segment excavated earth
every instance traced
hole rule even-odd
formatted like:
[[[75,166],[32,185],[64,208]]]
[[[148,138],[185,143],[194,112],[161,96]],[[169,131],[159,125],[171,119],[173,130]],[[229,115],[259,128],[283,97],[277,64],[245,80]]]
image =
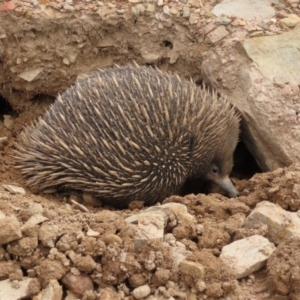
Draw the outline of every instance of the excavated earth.
[[[131,292],[135,289],[146,285],[151,288],[146,299],[237,299],[299,299],[298,283],[292,282],[281,288],[283,278],[290,276],[293,267],[299,265],[299,256],[291,255],[300,245],[298,239],[279,246],[276,255],[269,260],[267,266],[245,278],[236,281],[232,272],[218,257],[223,246],[242,238],[256,234],[264,235],[265,232],[246,230],[243,226],[244,221],[256,204],[266,199],[290,211],[299,211],[299,196],[294,190],[300,183],[300,169],[297,165],[267,173],[254,173],[260,169],[248,165],[241,155],[237,155],[236,162],[238,169],[234,175],[233,180],[241,195],[235,199],[229,199],[219,194],[175,196],[166,199],[163,203],[177,202],[187,206],[188,213],[195,217],[197,231],[192,230],[190,221],[180,213],[170,216],[164,228],[164,240],[150,240],[139,249],[135,249],[135,226],[124,221],[128,217],[137,214],[145,209],[140,202],[133,203],[129,209],[117,210],[111,207],[93,206],[74,195],[70,197],[59,195],[36,195],[26,188],[20,175],[14,168],[13,151],[18,140],[18,135],[25,126],[44,113],[58,91],[62,91],[76,79],[77,70],[69,63],[79,55],[73,48],[98,39],[97,29],[85,28],[79,20],[65,25],[65,30],[74,30],[65,49],[56,49],[60,62],[45,59],[55,47],[56,39],[62,39],[61,30],[55,37],[56,28],[61,28],[66,19],[57,18],[52,21],[47,31],[44,22],[35,23],[36,28],[22,37],[15,36],[9,43],[23,42],[24,47],[11,54],[9,58],[20,62],[19,67],[29,67],[40,59],[44,60],[52,79],[47,86],[47,76],[42,81],[25,83],[13,77],[18,68],[7,70],[6,85],[2,84],[2,95],[10,101],[1,100],[0,137],[7,137],[0,145],[0,211],[6,216],[15,217],[22,226],[33,216],[42,215],[43,219],[32,227],[22,229],[22,237],[0,246],[0,281],[10,279],[16,287],[26,277],[32,278],[26,299],[41,299],[38,294],[55,279],[63,289],[63,299],[145,299]],[[91,68],[108,66],[122,54],[111,51],[115,42],[122,41],[122,28],[116,29],[116,23],[104,29],[109,34],[113,28],[116,40],[102,39],[101,56],[96,53],[80,53],[77,69],[87,65]],[[202,283],[194,282],[192,276],[186,278],[174,267],[171,249],[177,243],[190,253],[185,257],[190,261],[200,263],[205,267],[206,273]],[[196,81],[201,78],[199,69],[193,66],[200,49],[195,49],[191,40],[191,51],[185,50],[186,43],[176,45],[181,55],[176,68],[181,75],[193,76]],[[128,59],[139,59],[139,55],[135,56],[136,47],[134,37],[128,35],[123,41],[131,41],[131,46],[120,43],[124,56],[129,48]],[[13,14],[0,19],[0,27],[15,31],[17,26],[27,26],[16,24]],[[33,14],[29,1],[18,1],[14,9],[20,15]],[[12,194],[1,185],[6,184],[22,187],[27,191],[25,195]],[[68,6],[63,6],[63,1],[45,1],[44,5],[67,11]],[[93,1],[84,8],[87,12],[96,10],[98,4]],[[37,36],[36,43],[40,43],[38,48],[29,44],[33,34]],[[161,51],[169,51],[171,46],[166,40]],[[143,47],[151,49],[151,42],[145,38]],[[44,54],[30,52],[30,49],[38,49]],[[9,56],[1,50],[1,58]],[[5,121],[4,115],[10,115],[11,119]],[[280,292],[284,296],[274,295],[274,291]],[[286,271],[278,275],[277,269]],[[164,61],[159,61],[160,67],[164,65]],[[49,34],[41,37],[44,31]],[[165,34],[166,27],[160,33]],[[85,37],[87,29],[90,35]],[[161,50],[155,48],[156,54]],[[124,57],[119,61],[125,63]],[[286,257],[284,262],[279,258]],[[119,4],[121,9],[124,2]]]

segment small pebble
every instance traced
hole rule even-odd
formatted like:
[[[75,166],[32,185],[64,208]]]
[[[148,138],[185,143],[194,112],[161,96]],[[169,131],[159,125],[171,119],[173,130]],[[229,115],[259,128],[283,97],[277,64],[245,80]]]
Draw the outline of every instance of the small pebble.
[[[169,7],[170,6],[166,5],[163,7],[163,11],[165,14],[169,14]]]
[[[189,7],[185,6],[183,8],[183,15],[182,16],[186,18],[188,18],[190,15],[190,11]]]

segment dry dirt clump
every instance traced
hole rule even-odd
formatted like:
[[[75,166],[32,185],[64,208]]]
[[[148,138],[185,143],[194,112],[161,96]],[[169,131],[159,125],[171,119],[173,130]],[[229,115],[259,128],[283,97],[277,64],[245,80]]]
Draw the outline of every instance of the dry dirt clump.
[[[269,259],[267,264],[268,278],[269,286],[272,287],[273,291],[281,295],[289,295],[289,299],[294,300],[300,299],[300,288],[299,284],[300,276],[300,256],[299,252],[300,246],[300,237],[293,237],[286,241],[281,243],[273,253]]]
[[[256,174],[248,181],[240,181],[239,183],[240,189],[239,189],[241,197],[238,199],[247,205],[252,208],[258,203],[265,200],[278,204],[283,208],[290,211],[298,211],[300,208],[300,182],[299,178],[300,170],[300,164],[296,164],[288,168],[280,168],[272,172]]]
[[[168,220],[165,226],[165,236],[163,240],[158,239],[150,240],[137,250],[135,248],[136,225],[125,222],[126,217],[137,214],[140,210],[133,210],[114,211],[108,208],[98,208],[88,207],[89,212],[84,212],[60,198],[52,196],[43,197],[29,194],[25,196],[13,195],[1,188],[0,209],[7,219],[14,215],[21,226],[22,237],[1,246],[1,279],[21,280],[25,277],[35,278],[30,294],[37,293],[57,280],[68,290],[85,299],[93,295],[94,299],[102,299],[103,293],[113,294],[116,300],[132,294],[137,288],[148,286],[151,294],[167,299],[172,296],[184,299],[189,295],[205,295],[214,299],[231,294],[236,290],[237,283],[230,270],[216,257],[222,246],[230,242],[236,232],[242,225],[242,221],[250,210],[246,205],[235,200],[229,200],[221,195],[209,196],[202,195],[181,197],[177,196],[166,199],[166,203],[176,202],[188,205],[188,213],[175,208],[168,213]],[[200,265],[205,270],[203,277],[188,278],[178,265],[185,257],[192,271]],[[30,220],[38,216],[44,216],[34,223]],[[211,234],[211,239],[205,238],[206,232]],[[228,220],[228,226],[224,225]]]

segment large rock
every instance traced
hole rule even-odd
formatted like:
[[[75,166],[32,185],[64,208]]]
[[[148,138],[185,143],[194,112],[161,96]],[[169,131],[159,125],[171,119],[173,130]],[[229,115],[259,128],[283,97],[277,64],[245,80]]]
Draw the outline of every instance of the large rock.
[[[271,18],[275,15],[275,11],[271,4],[270,0],[224,0],[215,6],[212,11],[215,15],[219,16],[226,15],[230,17],[233,16],[247,20],[259,19],[260,20]]]
[[[263,171],[273,170],[279,167],[287,166],[294,162],[300,161],[300,125],[299,104],[300,62],[299,48],[300,44],[300,28],[275,36],[269,36],[247,39],[242,43],[235,43],[233,39],[227,41],[228,47],[223,46],[207,53],[202,66],[207,80],[221,92],[225,93],[241,112],[243,118],[242,127],[242,138],[248,148]]]

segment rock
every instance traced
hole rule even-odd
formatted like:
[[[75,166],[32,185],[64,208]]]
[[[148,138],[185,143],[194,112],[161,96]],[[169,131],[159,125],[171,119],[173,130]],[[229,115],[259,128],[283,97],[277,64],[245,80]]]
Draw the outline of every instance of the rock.
[[[293,14],[289,14],[287,17],[280,20],[279,19],[279,24],[283,27],[294,27],[300,22],[300,18],[297,15]]]
[[[155,11],[155,6],[153,4],[149,3],[145,3],[143,4],[145,8],[145,11],[148,13],[150,13]]]
[[[151,279],[151,282],[157,287],[165,285],[166,283],[170,278],[172,273],[171,271],[167,269],[157,268],[156,272],[153,275]]]
[[[18,287],[14,286],[13,282],[8,279],[0,281],[0,299],[7,300],[18,299],[22,299],[27,298],[28,294],[28,289],[29,285],[32,280],[32,278],[26,278],[26,277],[22,279],[24,280],[18,281]]]
[[[225,26],[219,26],[214,30],[210,32],[207,36],[208,41],[214,44],[220,41],[226,37],[229,33],[226,29]]]
[[[139,251],[141,247],[142,247],[150,240],[157,240],[162,242],[163,241],[164,231],[164,213],[162,212],[158,212],[154,213],[150,213],[147,215],[141,215],[138,219],[138,225],[136,229],[136,234],[134,238],[135,251]]]
[[[52,248],[55,246],[55,242],[58,238],[61,233],[59,226],[50,224],[48,223],[43,223],[39,230],[39,240],[46,246]]]
[[[63,299],[66,300],[78,300],[78,296],[75,294],[67,290],[67,296]]]
[[[43,289],[40,295],[41,296],[37,296],[37,300],[61,300],[63,295],[62,287],[61,286],[57,281],[58,280],[50,280],[50,281],[48,285],[45,289]]]
[[[4,148],[4,146],[8,144],[8,137],[4,136],[5,137],[0,137],[0,150]]]
[[[0,5],[0,11],[11,11],[15,9],[16,8],[16,4],[12,1],[8,1],[4,2],[4,3]]]
[[[93,282],[91,278],[85,274],[75,275],[71,273],[67,273],[62,279],[62,283],[73,293],[80,296],[86,291],[90,290],[94,290]]]
[[[206,52],[206,57],[202,64],[201,68],[204,78],[221,93],[225,93],[230,100],[238,109],[241,113],[243,118],[243,128],[241,136],[244,143],[255,159],[262,171],[275,170],[300,161],[300,142],[299,109],[293,100],[299,96],[300,68],[295,62],[300,61],[300,28],[297,27],[291,31],[278,35],[245,39],[243,46],[248,58],[232,45],[227,49],[219,45],[214,45],[218,48]],[[284,86],[281,90],[276,83],[279,77]],[[236,58],[228,61],[229,57]],[[225,58],[227,63],[223,64]]]
[[[169,14],[170,10],[169,12],[169,6],[168,5],[164,5],[163,8],[163,13],[168,14]]]
[[[300,237],[300,220],[298,212],[290,212],[283,209],[280,206],[267,201],[262,201],[264,202],[260,202],[247,218],[245,222],[245,228],[252,228],[260,224],[266,224],[268,227],[268,232],[266,236],[272,243],[278,244],[292,237],[296,236]]]
[[[142,58],[144,59],[145,63],[152,64],[156,63],[161,57],[161,55],[160,54],[150,53],[141,53]]]
[[[21,78],[26,81],[29,82],[36,80],[40,78],[43,70],[43,68],[36,68],[34,69],[30,69],[19,74],[18,77]]]
[[[81,256],[83,255],[75,255],[75,256],[73,259],[74,264],[77,269],[85,273],[90,273],[94,271],[96,269],[97,265],[93,258],[89,255]]]
[[[195,238],[197,234],[196,231],[196,222],[194,216],[193,216],[187,212],[187,207],[182,204],[171,202],[158,206],[148,208],[143,212],[138,215],[134,215],[126,218],[126,223],[136,223],[140,217],[144,217],[146,221],[149,217],[150,219],[152,214],[154,214],[163,218],[165,224],[172,221],[172,225],[173,229],[172,232],[174,236],[178,239],[187,238]],[[161,239],[163,232],[158,233],[157,231],[156,234],[151,235],[153,237]],[[144,244],[145,240],[142,239]]]
[[[200,15],[197,13],[191,13],[189,18],[189,22],[191,25],[196,24],[197,24],[200,18]]]
[[[14,122],[14,118],[12,116],[8,115],[3,115],[4,121],[4,125],[8,130],[12,130],[13,128]]]
[[[100,235],[100,233],[91,229],[92,228],[88,228],[87,235],[88,236],[92,237],[96,237]]]
[[[232,19],[229,18],[225,16],[220,16],[222,17],[218,17],[215,22],[220,24],[223,25],[227,25],[232,22]]]
[[[0,220],[3,219],[7,218],[6,217],[6,214],[4,213],[0,210]]]
[[[25,190],[23,188],[11,185],[3,184],[2,186],[8,191],[12,194],[16,194],[20,195],[25,196],[26,194]]]
[[[90,205],[93,206],[98,207],[102,206],[102,202],[98,199],[91,193],[85,192],[82,193],[82,197],[84,201],[84,202],[86,205]]]
[[[190,8],[186,6],[184,6],[182,10],[182,16],[185,18],[189,18],[190,14]]]
[[[179,12],[178,11],[176,8],[172,7],[171,9],[170,7],[170,13],[174,15],[175,15]]]
[[[204,28],[204,32],[206,36],[208,34],[217,28],[217,25],[212,23],[207,24]]]
[[[62,279],[65,274],[67,273],[68,267],[64,266],[62,262],[59,260],[51,260],[48,258],[46,259],[41,261],[40,260],[38,265],[34,267],[35,270],[37,274],[37,276],[43,288],[47,288],[49,285],[49,283],[51,287],[52,285],[50,284],[52,280],[58,280]],[[47,270],[46,272],[44,271]]]
[[[146,297],[151,293],[151,289],[150,289],[149,285],[144,285],[136,288],[132,291],[132,295],[133,295],[135,299],[141,299]]]
[[[236,241],[230,244],[223,247],[220,255],[220,259],[229,267],[233,270],[236,280],[247,276],[260,269],[264,265],[269,257],[275,249],[274,244],[270,243],[267,239],[261,236],[257,235],[253,235],[253,236]]]
[[[70,65],[70,63],[68,59],[67,58],[63,58],[63,63],[66,65]]]
[[[179,267],[179,271],[181,275],[182,279],[187,285],[192,286],[194,285],[196,279],[196,281],[203,279],[205,276],[205,269],[203,265],[199,263],[191,261],[185,260],[184,260],[180,262]]]
[[[102,239],[103,241],[106,245],[115,243],[119,245],[122,245],[123,242],[121,238],[118,236],[114,234],[111,234],[107,233],[102,236]]]
[[[300,160],[300,155],[299,151],[295,151],[300,145],[300,129],[298,125],[297,112],[296,108],[288,104],[291,100],[282,101],[282,96],[273,89],[272,83],[274,76],[279,77],[284,81],[296,86],[300,81],[300,70],[295,62],[300,60],[300,54],[298,50],[300,47],[300,28],[277,36],[252,38],[245,41],[243,45],[248,55],[257,67],[257,72],[253,69],[247,74],[251,79],[252,88],[246,93],[251,96],[247,100],[248,103],[255,102],[257,106],[257,110],[251,111],[246,108],[242,109],[242,113],[247,109],[245,116],[247,124],[247,137],[243,139],[246,145],[250,150],[263,170],[273,170]],[[258,80],[262,80],[260,85],[254,84]],[[289,119],[289,126],[285,121]],[[263,131],[267,135],[261,135]],[[258,130],[260,133],[258,137]]]
[[[32,228],[36,225],[42,223],[47,220],[49,219],[40,214],[36,214],[31,217],[30,218],[21,228],[22,232],[26,231]]]
[[[20,223],[18,221],[14,216],[10,216],[2,219],[0,219],[0,245],[6,244],[10,242],[21,238],[22,236]]]
[[[169,59],[169,63],[172,64],[176,63],[176,62],[178,59],[180,55],[179,54],[176,50],[173,49],[170,53]]]
[[[245,20],[260,20],[272,18],[275,14],[275,11],[271,4],[269,0],[224,0],[218,4],[212,9],[212,13],[216,15],[216,16],[220,16],[224,15],[229,17],[234,16],[238,18],[241,18]]]

